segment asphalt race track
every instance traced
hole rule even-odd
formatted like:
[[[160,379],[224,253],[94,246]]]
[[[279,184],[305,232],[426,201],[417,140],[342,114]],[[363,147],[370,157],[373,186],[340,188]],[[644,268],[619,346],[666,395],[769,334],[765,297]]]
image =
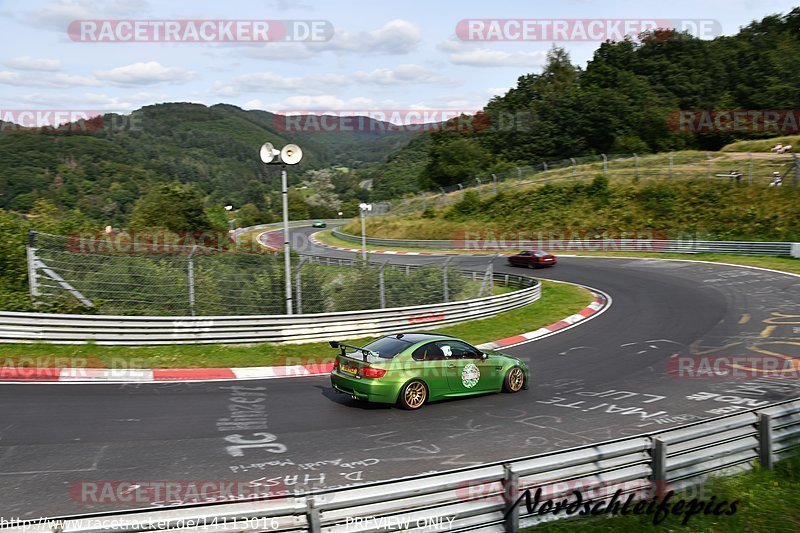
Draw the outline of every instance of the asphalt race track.
[[[301,488],[331,487],[444,470],[553,451],[631,435],[655,431],[800,396],[799,380],[770,377],[692,378],[675,374],[676,355],[742,356],[764,354],[800,356],[800,278],[773,272],[719,265],[673,261],[562,257],[557,268],[527,272],[541,278],[576,282],[602,290],[613,298],[613,305],[600,316],[568,331],[506,350],[529,361],[533,377],[530,389],[514,395],[498,394],[428,405],[416,412],[358,403],[333,392],[326,377],[233,382],[157,384],[0,384],[0,515],[24,517],[54,516],[143,506],[134,502],[105,501],[92,489],[98,481],[145,483],[155,481],[235,481],[273,493]],[[220,428],[240,397],[265,398],[268,431],[276,437],[267,447],[237,447]],[[385,256],[386,261],[432,261],[431,257]],[[462,264],[478,265],[484,258],[454,258]],[[498,271],[525,272],[497,262]],[[300,237],[311,232],[308,228],[295,230]],[[353,256],[345,252],[323,251],[332,255]],[[161,500],[148,506],[178,504]]]

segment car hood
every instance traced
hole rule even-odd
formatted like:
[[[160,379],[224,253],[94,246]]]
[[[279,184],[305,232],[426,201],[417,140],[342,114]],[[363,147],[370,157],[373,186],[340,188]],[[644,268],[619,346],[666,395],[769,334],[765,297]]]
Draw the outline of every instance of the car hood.
[[[503,360],[509,362],[518,363],[527,368],[527,364],[522,360],[518,358],[497,350],[483,350],[492,359],[499,360]]]

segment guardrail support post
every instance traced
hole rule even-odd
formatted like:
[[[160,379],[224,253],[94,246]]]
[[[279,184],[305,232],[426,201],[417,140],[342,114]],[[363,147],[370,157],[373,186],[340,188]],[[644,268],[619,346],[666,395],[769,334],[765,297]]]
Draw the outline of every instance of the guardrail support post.
[[[652,459],[651,466],[652,471],[651,478],[651,482],[655,487],[656,498],[662,497],[665,489],[666,479],[667,444],[659,438],[653,438],[653,448],[651,454]]]
[[[759,441],[759,461],[762,468],[772,469],[773,465],[773,444],[772,439],[773,435],[772,428],[772,420],[771,415],[764,413],[759,413],[758,427]]]
[[[312,498],[306,498],[306,507],[307,529],[312,533],[319,533],[321,530],[321,523],[319,511],[316,507]]]
[[[504,528],[507,533],[516,533],[519,529],[519,507],[515,505],[519,495],[519,475],[513,471],[509,464],[504,464],[504,478],[503,483],[505,507],[505,519]]]

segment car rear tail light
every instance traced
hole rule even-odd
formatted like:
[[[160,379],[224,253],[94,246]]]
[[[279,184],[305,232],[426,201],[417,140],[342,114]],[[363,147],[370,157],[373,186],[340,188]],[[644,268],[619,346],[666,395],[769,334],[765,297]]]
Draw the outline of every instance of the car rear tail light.
[[[360,373],[363,377],[368,378],[380,378],[384,376],[387,372],[385,369],[373,367],[365,366],[360,369]]]
[[[334,370],[338,369],[339,365],[339,360],[337,356],[336,358],[334,358],[333,366],[333,370]]]

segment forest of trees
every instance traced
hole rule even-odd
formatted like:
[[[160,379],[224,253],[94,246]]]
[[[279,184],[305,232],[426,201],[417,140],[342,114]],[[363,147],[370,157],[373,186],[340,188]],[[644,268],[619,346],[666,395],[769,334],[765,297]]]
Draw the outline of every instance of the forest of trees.
[[[602,43],[584,69],[573,64],[564,49],[552,47],[542,72],[520,75],[516,86],[503,95],[492,99],[468,129],[460,125],[427,134],[427,141],[393,155],[384,166],[360,172],[387,177],[374,181],[376,195],[389,197],[421,189],[451,185],[519,165],[530,165],[584,155],[604,153],[647,153],[686,149],[715,150],[738,139],[759,138],[759,133],[691,133],[670,128],[670,119],[680,109],[700,110],[796,110],[800,105],[800,72],[795,63],[800,54],[800,8],[785,15],[773,15],[744,27],[736,35],[704,40],[668,31],[657,31],[635,40]],[[427,145],[427,150],[421,154],[418,146]],[[777,136],[776,131],[761,136]]]

